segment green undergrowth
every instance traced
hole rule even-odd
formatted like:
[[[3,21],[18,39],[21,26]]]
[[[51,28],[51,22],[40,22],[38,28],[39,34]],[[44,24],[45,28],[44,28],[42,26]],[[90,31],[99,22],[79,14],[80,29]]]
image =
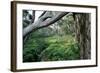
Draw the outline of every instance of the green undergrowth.
[[[79,48],[78,44],[75,40],[75,39],[76,38],[71,35],[64,35],[62,36],[56,35],[52,36],[43,37],[45,36],[41,37],[43,36],[40,37],[32,36],[29,38],[24,42],[23,55],[23,62],[31,62],[46,61],[53,61],[68,60],[75,60],[79,59]]]

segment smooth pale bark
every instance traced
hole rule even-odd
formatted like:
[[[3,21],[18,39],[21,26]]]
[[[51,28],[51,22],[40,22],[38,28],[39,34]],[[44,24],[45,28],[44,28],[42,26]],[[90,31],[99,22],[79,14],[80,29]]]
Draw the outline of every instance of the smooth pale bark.
[[[43,15],[40,17],[39,18],[37,21],[31,24],[25,28],[23,30],[23,37],[25,37],[25,36],[33,31],[34,31],[38,29],[46,27],[54,23],[60,19],[67,14],[69,13],[67,12],[58,12],[54,17],[51,13],[51,11],[50,11],[48,12],[47,12]]]

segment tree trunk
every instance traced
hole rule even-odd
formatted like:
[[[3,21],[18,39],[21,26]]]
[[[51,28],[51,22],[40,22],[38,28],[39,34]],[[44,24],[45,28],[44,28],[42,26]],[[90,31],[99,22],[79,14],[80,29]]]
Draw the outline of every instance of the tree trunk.
[[[90,37],[91,33],[90,31],[91,31],[90,27],[91,29],[90,22],[90,14],[86,13],[81,13],[79,14],[75,14],[75,26],[76,40],[78,41],[80,49],[80,59],[90,59],[91,57],[91,35]]]

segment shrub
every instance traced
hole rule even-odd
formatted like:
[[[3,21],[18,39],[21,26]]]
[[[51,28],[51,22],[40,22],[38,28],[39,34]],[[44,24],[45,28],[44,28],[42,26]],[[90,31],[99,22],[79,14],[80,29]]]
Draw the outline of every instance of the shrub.
[[[58,44],[53,44],[51,45],[40,54],[41,61],[51,61],[64,60],[72,60],[79,59],[79,49],[77,44],[71,44],[67,46],[65,46]]]
[[[35,50],[31,48],[25,48],[23,52],[23,62],[33,62],[37,60],[37,56]]]
[[[39,38],[35,38],[37,39],[30,39],[25,42],[23,52],[23,62],[27,62],[40,61],[39,56],[42,51],[46,48],[47,48],[48,44],[44,41],[46,40]]]

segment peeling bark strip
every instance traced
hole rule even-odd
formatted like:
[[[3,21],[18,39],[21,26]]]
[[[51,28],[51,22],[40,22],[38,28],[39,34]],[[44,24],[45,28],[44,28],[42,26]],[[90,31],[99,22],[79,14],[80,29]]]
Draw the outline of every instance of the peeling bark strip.
[[[53,14],[52,16],[50,11],[47,12],[45,12],[45,14],[43,16],[39,17],[39,19],[35,22],[31,24],[25,28],[23,30],[23,37],[24,37],[29,33],[38,29],[49,26],[50,25],[61,19],[61,18],[67,14],[69,13],[67,12],[60,12],[56,13],[55,17]]]

